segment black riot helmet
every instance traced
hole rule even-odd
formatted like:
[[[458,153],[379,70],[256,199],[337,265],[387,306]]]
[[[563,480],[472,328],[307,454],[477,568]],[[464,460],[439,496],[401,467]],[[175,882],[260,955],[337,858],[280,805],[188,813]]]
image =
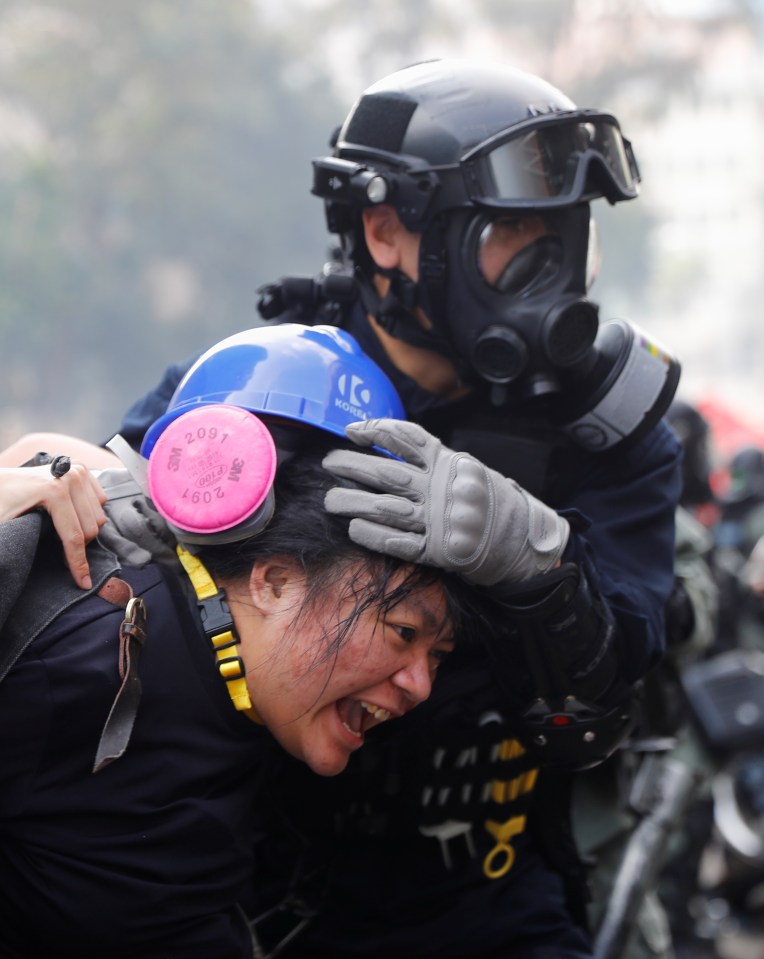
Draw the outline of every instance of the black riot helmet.
[[[580,424],[610,389],[614,364],[595,346],[599,330],[598,309],[587,297],[592,255],[589,202],[602,196],[612,203],[638,196],[639,171],[631,148],[612,114],[579,108],[554,86],[530,74],[497,64],[445,59],[413,65],[376,82],[358,99],[336,136],[333,155],[314,160],[313,193],[324,199],[329,230],[339,235],[368,309],[390,334],[415,345],[438,350],[456,363],[463,381],[488,389],[495,404],[540,405],[572,417],[590,445],[607,446],[622,438],[623,425]],[[421,235],[418,281],[397,270],[383,271],[373,262],[364,240],[362,209],[390,203],[407,229]],[[622,357],[634,348],[633,329],[610,331],[605,354],[618,353],[617,366],[629,365]],[[507,238],[521,230],[530,231],[518,253],[501,259]],[[375,273],[389,276],[390,292],[381,299],[373,281]],[[425,331],[412,312],[419,307],[433,326]],[[586,381],[585,398],[576,384]]]

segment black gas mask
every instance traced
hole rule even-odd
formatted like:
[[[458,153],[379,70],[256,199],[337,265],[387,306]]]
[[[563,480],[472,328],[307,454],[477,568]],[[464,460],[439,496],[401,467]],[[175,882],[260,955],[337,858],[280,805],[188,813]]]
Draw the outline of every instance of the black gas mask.
[[[475,390],[485,391],[491,404],[545,419],[569,434],[580,445],[593,449],[605,449],[629,437],[635,440],[652,428],[668,407],[679,380],[679,365],[673,357],[635,326],[620,320],[599,324],[597,305],[587,297],[597,253],[592,241],[589,204],[537,212],[458,210],[432,224],[423,236],[420,257],[420,304],[433,322],[435,338],[446,341],[461,378]]]
[[[557,406],[566,381],[592,363],[592,350],[598,328],[598,307],[587,299],[587,274],[589,223],[588,203],[544,214],[459,210],[431,225],[422,240],[420,274],[434,325],[451,342],[462,379],[478,387],[489,386],[493,404],[549,411]],[[443,270],[432,269],[437,259],[442,258]]]

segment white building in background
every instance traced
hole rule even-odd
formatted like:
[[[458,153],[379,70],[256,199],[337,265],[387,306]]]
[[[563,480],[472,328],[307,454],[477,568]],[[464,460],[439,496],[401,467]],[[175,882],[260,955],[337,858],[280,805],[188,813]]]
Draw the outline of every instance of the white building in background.
[[[684,369],[682,389],[686,396],[716,394],[764,423],[764,61],[754,38],[737,26],[710,35],[706,32],[699,39],[696,68],[691,81],[665,90],[665,110],[656,120],[634,133],[644,174],[643,200],[655,214],[656,225],[651,241],[653,272],[650,325],[658,323],[681,354]]]
[[[618,205],[612,213],[600,203],[593,208],[604,239],[602,274],[591,293],[602,305],[603,319],[621,315],[639,324],[677,353],[684,369],[679,394],[690,400],[713,396],[764,427],[764,0],[759,0],[760,31],[742,21],[733,0],[576,0],[550,47],[523,50],[510,30],[505,33],[506,51],[586,105],[612,109],[633,141],[643,178],[640,200]],[[629,255],[629,231],[644,231],[646,216],[651,224],[646,250],[635,241],[633,256],[647,256],[648,263],[635,263],[631,283],[624,284],[624,266],[613,270],[613,258]]]

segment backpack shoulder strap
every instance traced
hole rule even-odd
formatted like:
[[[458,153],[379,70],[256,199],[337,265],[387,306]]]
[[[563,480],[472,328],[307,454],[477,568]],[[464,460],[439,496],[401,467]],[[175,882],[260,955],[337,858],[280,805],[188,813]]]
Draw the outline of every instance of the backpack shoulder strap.
[[[62,562],[60,544],[54,534],[46,535],[52,527],[46,513],[30,512],[0,525],[0,681],[4,678],[20,656],[37,635],[63,611],[93,593],[97,593],[119,567],[115,556],[95,542],[87,548],[93,587],[85,591],[75,584]]]

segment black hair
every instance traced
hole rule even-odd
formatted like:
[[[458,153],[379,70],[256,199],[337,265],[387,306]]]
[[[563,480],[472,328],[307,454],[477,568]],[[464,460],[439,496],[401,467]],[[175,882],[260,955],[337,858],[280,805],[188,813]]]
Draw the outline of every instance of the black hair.
[[[348,534],[349,519],[328,513],[324,507],[324,496],[331,487],[357,485],[335,477],[323,468],[322,461],[327,452],[341,444],[336,438],[310,430],[304,432],[301,447],[280,462],[274,486],[276,504],[273,519],[261,533],[239,542],[205,547],[199,550],[199,558],[217,581],[234,581],[249,577],[254,564],[270,557],[286,556],[297,564],[305,576],[307,588],[301,614],[309,615],[319,599],[333,598],[339,606],[352,597],[351,611],[340,623],[336,633],[322,653],[320,661],[332,656],[346,638],[360,615],[369,608],[377,607],[381,613],[390,610],[412,593],[437,583],[442,586],[446,607],[443,629],[449,628],[455,639],[466,640],[474,636],[477,617],[476,591],[458,577],[433,567],[412,564],[406,561],[371,551],[353,542]]]

